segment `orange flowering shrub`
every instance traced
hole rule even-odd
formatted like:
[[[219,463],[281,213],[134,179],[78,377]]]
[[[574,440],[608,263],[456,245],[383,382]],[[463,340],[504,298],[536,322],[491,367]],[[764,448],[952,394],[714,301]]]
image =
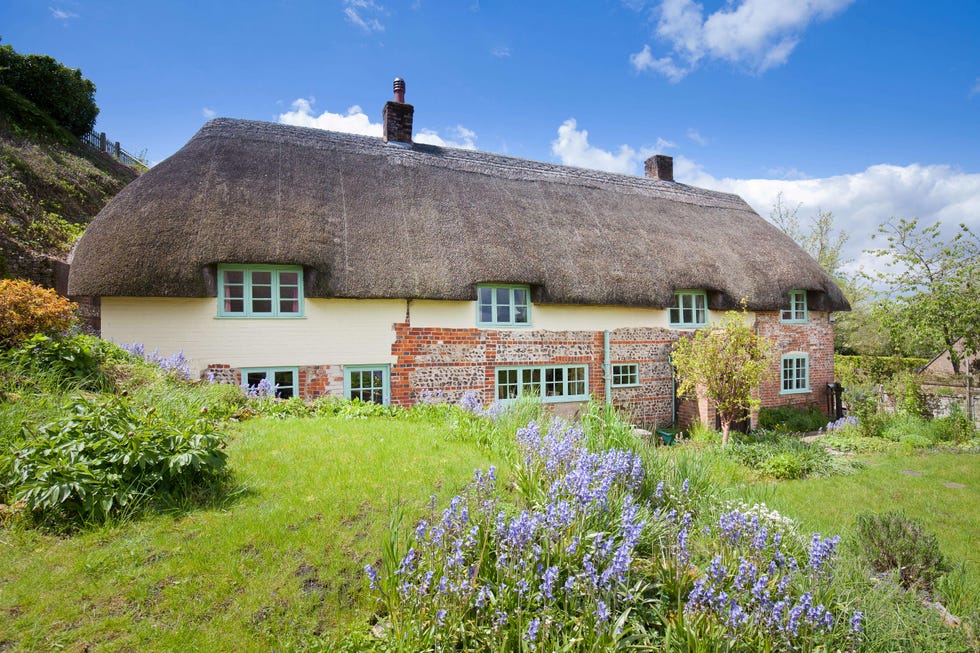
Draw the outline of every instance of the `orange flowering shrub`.
[[[68,330],[77,320],[76,311],[77,305],[53,291],[26,281],[16,280],[0,280],[0,348],[15,347],[32,335],[38,333],[51,335]]]

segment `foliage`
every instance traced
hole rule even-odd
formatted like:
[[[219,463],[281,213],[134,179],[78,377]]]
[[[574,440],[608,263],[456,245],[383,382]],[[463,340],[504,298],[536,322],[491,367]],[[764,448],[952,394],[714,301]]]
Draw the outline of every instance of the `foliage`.
[[[763,407],[759,409],[758,421],[760,429],[769,429],[789,433],[804,433],[818,430],[827,425],[828,419],[825,413],[817,406],[812,404],[805,407],[790,406],[786,405],[771,408]]]
[[[136,407],[127,396],[112,396],[97,400],[78,399],[68,415],[34,429],[24,425],[30,431],[22,448],[0,455],[0,468],[7,472],[2,481],[3,493],[13,501],[23,501],[37,516],[57,522],[103,522],[124,510],[133,510],[159,496],[187,494],[196,485],[219,478],[225,466],[224,440],[207,417],[177,419],[161,417],[153,407]]]
[[[980,350],[980,239],[964,223],[950,240],[944,241],[939,223],[921,228],[917,219],[891,218],[879,227],[878,234],[886,240],[888,246],[869,252],[883,259],[888,270],[878,274],[877,279],[886,289],[884,297],[877,307],[876,314],[891,334],[894,342],[902,344],[902,349],[934,352],[945,350],[949,354],[955,374],[959,374],[962,354],[955,345],[961,338],[966,352],[973,353]]]
[[[78,138],[93,129],[99,110],[94,101],[95,86],[90,80],[83,78],[80,70],[67,67],[51,57],[43,55],[20,55],[10,45],[0,46],[0,83],[25,97],[51,116],[57,122]]]
[[[908,371],[904,371],[895,378],[889,388],[894,398],[896,408],[899,412],[920,417],[928,417],[928,411],[923,393],[917,375]]]
[[[744,322],[744,313],[728,312],[720,328],[707,328],[700,330],[691,338],[681,338],[674,345],[671,361],[681,381],[677,390],[679,396],[702,394],[715,405],[721,422],[723,445],[727,444],[731,424],[759,405],[759,399],[753,395],[761,382],[771,371],[770,342],[760,336]]]
[[[169,356],[162,356],[157,348],[150,352],[146,352],[145,347],[142,343],[136,343],[120,344],[120,348],[132,356],[139,358],[147,362],[158,366],[165,371],[174,375],[179,379],[188,380],[191,378],[189,363],[181,350]]]
[[[781,191],[775,199],[769,218],[771,222],[789,236],[817,261],[820,266],[832,277],[838,281],[844,277],[841,268],[846,262],[841,256],[842,248],[849,238],[847,231],[837,229],[832,212],[818,211],[816,215],[810,217],[806,228],[802,227],[798,214],[802,203],[791,209],[784,205]]]
[[[938,578],[951,569],[948,561],[941,552],[935,535],[926,531],[920,522],[899,512],[870,513],[865,511],[856,517],[856,544],[861,555],[878,573],[897,572],[900,584],[907,589],[918,589],[931,592]]]
[[[800,438],[779,433],[760,430],[750,435],[736,438],[731,448],[733,456],[741,463],[768,477],[783,480],[853,473],[855,469],[854,464],[831,455],[824,447],[818,444],[805,442]]]
[[[42,372],[76,384],[78,388],[97,390],[108,389],[110,383],[101,364],[100,340],[91,336],[73,335],[62,338],[53,338],[36,333],[18,347],[7,352],[6,358],[26,380]]]
[[[905,372],[913,372],[928,363],[929,359],[921,358],[905,358],[897,356],[881,356],[863,355],[857,356],[836,354],[835,359],[835,375],[845,388],[850,388],[858,385],[865,386],[891,383],[894,377]]]
[[[64,333],[76,323],[76,305],[52,290],[39,286],[27,281],[3,279],[0,283],[0,349],[15,347],[34,334],[56,335]]]

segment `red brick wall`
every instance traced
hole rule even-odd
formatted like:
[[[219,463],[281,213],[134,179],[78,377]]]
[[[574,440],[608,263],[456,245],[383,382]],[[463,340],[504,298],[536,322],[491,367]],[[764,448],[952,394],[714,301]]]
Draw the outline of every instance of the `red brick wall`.
[[[756,323],[760,335],[774,340],[774,357],[770,377],[760,388],[761,406],[766,407],[785,405],[804,406],[810,404],[817,404],[822,410],[826,410],[826,384],[834,382],[833,329],[827,312],[810,311],[806,324],[782,324],[778,312],[758,313]],[[781,356],[791,352],[802,352],[809,355],[809,393],[781,394]]]
[[[448,402],[457,402],[467,390],[476,392],[486,406],[495,400],[495,369],[508,366],[586,364],[589,371],[589,393],[598,400],[605,400],[605,382],[603,376],[604,345],[602,331],[540,331],[534,330],[450,329],[412,326],[406,323],[395,324],[396,340],[391,352],[398,358],[391,372],[392,402],[399,405],[411,405],[419,400],[423,391],[440,391]],[[641,386],[613,389],[613,403],[627,409],[636,421],[647,424],[671,422],[671,376],[667,356],[676,332],[664,329],[639,328],[612,330],[610,340],[611,361],[619,363],[638,363]]]

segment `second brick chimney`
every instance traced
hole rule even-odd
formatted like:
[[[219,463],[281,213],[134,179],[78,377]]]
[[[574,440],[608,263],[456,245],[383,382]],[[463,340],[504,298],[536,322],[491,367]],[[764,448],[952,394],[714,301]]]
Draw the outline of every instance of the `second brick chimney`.
[[[649,178],[673,182],[673,161],[671,156],[657,154],[649,158],[645,162],[645,176]]]
[[[383,139],[388,142],[411,144],[412,140],[414,107],[410,104],[405,104],[405,83],[403,79],[397,78],[393,82],[394,100],[386,103],[383,110]]]

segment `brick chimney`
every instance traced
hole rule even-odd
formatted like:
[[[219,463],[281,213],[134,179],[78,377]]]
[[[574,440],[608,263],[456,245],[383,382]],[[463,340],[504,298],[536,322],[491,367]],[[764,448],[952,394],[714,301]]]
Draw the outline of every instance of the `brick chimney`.
[[[671,156],[657,154],[649,158],[645,162],[645,176],[649,178],[673,182],[673,161]]]
[[[394,101],[388,101],[385,105],[383,111],[383,135],[385,142],[390,142],[412,144],[414,106],[405,103],[405,83],[403,79],[397,78],[393,82]]]

